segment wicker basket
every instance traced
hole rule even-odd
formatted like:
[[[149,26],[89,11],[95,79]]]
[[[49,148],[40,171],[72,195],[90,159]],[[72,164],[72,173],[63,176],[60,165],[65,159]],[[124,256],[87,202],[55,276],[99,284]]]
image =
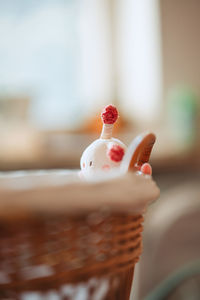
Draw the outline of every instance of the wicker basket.
[[[107,299],[111,300],[118,299],[124,300],[129,299],[135,263],[137,262],[141,253],[142,236],[141,238],[143,217],[139,214],[131,215],[125,213],[102,211],[86,211],[76,214],[59,213],[44,214],[34,214],[30,217],[6,218],[0,218],[0,299],[21,299],[25,300],[48,299],[101,300]]]

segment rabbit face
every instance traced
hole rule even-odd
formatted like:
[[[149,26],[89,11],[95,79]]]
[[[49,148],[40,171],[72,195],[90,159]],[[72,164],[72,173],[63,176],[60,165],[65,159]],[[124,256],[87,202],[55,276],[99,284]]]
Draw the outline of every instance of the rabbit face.
[[[114,168],[115,168],[119,167],[123,158],[124,154],[126,150],[126,146],[120,141],[118,139],[112,138],[107,140],[105,139],[99,139],[95,141],[85,149],[81,158],[81,168],[82,172],[88,175],[89,174],[94,175],[95,172],[100,171],[104,171],[106,172]]]

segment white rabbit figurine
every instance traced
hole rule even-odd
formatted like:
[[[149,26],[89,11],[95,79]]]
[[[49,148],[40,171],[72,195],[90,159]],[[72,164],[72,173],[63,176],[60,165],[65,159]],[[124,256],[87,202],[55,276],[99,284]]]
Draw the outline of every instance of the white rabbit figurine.
[[[112,131],[114,123],[118,120],[118,112],[115,106],[111,105],[107,105],[102,111],[101,115],[103,126],[100,138],[96,140],[86,148],[82,155],[80,165],[81,163],[81,176],[89,179],[95,176],[99,173],[107,172],[106,173],[112,170],[116,171],[120,171],[120,166],[127,149],[126,145],[119,140],[112,137]],[[139,171],[150,176],[152,172],[151,167],[147,162],[142,165],[137,167],[138,171]]]

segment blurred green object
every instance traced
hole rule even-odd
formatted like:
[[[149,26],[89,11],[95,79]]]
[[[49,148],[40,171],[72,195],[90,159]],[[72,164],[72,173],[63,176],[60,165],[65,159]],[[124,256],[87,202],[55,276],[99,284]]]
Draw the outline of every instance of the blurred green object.
[[[200,275],[200,260],[188,264],[176,272],[174,273],[165,280],[154,290],[144,299],[147,300],[165,300],[169,299],[170,296],[173,296],[173,292],[179,287],[183,285],[183,293],[185,293],[184,284],[185,283],[190,279]],[[198,281],[196,288],[196,289],[192,288],[189,298],[185,295],[182,299],[189,299],[187,300],[196,299],[200,299],[200,286]],[[179,300],[182,298],[172,298],[175,299]]]
[[[170,133],[178,144],[183,148],[191,148],[195,144],[197,137],[197,115],[198,111],[197,98],[195,94],[192,89],[184,87],[178,88],[171,89],[168,95],[168,122]]]

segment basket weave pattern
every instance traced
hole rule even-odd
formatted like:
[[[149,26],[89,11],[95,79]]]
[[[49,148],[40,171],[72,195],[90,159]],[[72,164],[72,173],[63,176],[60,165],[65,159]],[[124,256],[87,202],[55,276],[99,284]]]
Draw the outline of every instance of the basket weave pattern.
[[[123,215],[109,215],[105,213],[92,213],[87,216],[77,216],[71,217],[56,216],[46,217],[42,216],[28,220],[23,220],[15,222],[0,223],[0,299],[30,299],[25,297],[31,293],[37,293],[37,299],[51,299],[49,295],[54,295],[54,299],[79,299],[77,296],[79,292],[83,294],[81,299],[91,300],[116,299],[128,299],[131,285],[134,266],[138,260],[141,252],[142,237],[141,237],[143,217],[140,215],[131,216]]]

